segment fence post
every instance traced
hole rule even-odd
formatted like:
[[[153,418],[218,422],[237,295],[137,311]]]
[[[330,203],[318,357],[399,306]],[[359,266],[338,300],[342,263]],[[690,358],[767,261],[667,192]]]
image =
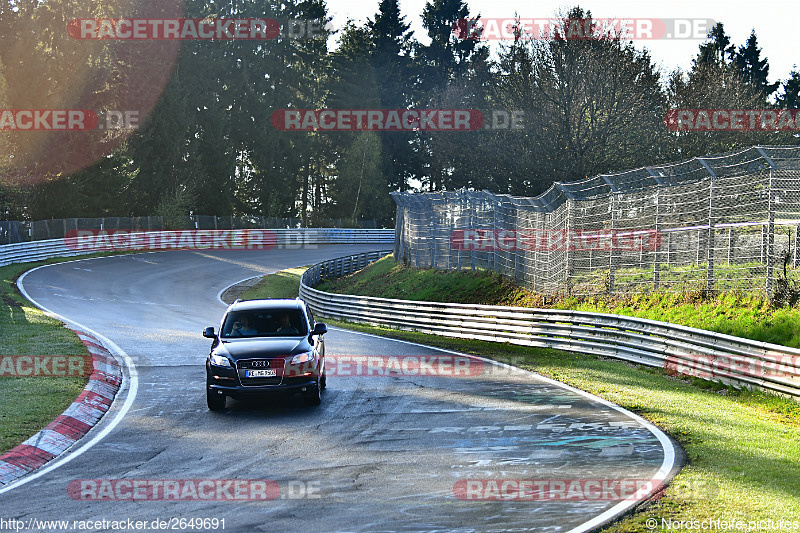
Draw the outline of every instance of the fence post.
[[[523,262],[520,258],[521,253],[518,236],[521,230],[521,225],[520,206],[514,202],[513,207],[513,222],[512,227],[515,232],[515,242],[516,244],[512,253],[514,258],[514,276],[515,282],[520,286],[524,280],[524,275],[521,269]]]
[[[796,268],[798,267],[798,261],[800,258],[800,254],[798,254],[798,245],[800,245],[800,226],[796,225],[794,229],[794,236],[793,259],[793,267]]]
[[[421,238],[420,237],[421,229],[418,224],[416,231],[416,236],[414,250],[415,255],[414,260],[413,266],[418,268],[422,268],[422,263],[420,257],[422,251],[422,247],[420,242]]]
[[[541,279],[543,276],[539,267],[540,261],[541,246],[540,245],[544,221],[545,216],[543,212],[535,212],[536,221],[535,226],[533,260],[533,292],[540,292],[542,287]]]
[[[772,288],[773,282],[772,278],[773,272],[773,262],[772,260],[774,252],[774,226],[773,191],[773,172],[770,168],[769,175],[768,202],[768,217],[767,238],[766,261],[766,290],[768,296],[772,296]]]
[[[697,242],[695,258],[695,264],[699,267],[702,262],[703,256],[703,252],[705,249],[702,242],[703,238],[703,234],[702,230],[697,229],[696,232],[697,238]]]
[[[437,268],[438,264],[437,263],[438,256],[439,238],[437,212],[434,203],[430,212],[432,231],[431,262],[429,268]]]
[[[734,233],[732,228],[728,228],[728,248],[727,259],[728,265],[733,265],[733,251]]]
[[[469,214],[470,222],[469,227],[472,229],[477,229],[475,226],[475,212],[474,201],[470,198],[470,203]],[[470,266],[471,270],[476,270],[476,250],[471,246],[470,253]]]
[[[572,250],[570,250],[571,234],[571,230],[573,226],[574,208],[574,200],[567,198],[566,203],[567,210],[565,220],[565,232],[563,240],[565,249],[565,290],[567,295],[571,295],[571,279],[573,275],[574,261]]]
[[[396,261],[401,264],[403,263],[403,259],[401,251],[401,244],[403,228],[403,210],[401,206],[397,204],[396,209],[396,222],[393,254]]]
[[[667,239],[666,260],[666,265],[668,270],[671,264],[671,243],[673,231],[672,233],[671,231],[667,233]]]
[[[659,249],[661,244],[660,221],[660,211],[662,183],[657,183],[656,188],[656,203],[655,226],[655,234],[654,238],[659,245]],[[659,260],[659,250],[657,247],[654,251],[654,290],[658,290],[659,286],[660,265]]]
[[[615,207],[616,201],[615,202],[616,193],[612,191],[609,195],[611,226],[611,249],[609,253],[609,273],[608,294],[614,294],[615,276],[615,267],[614,263],[615,253],[615,248],[614,244],[616,241],[614,233],[616,229],[616,218]]]
[[[714,195],[715,191],[714,186],[714,177],[710,178],[709,190],[708,225],[707,252],[707,270],[706,289],[710,294],[714,289],[714,253],[715,249],[714,245],[715,239],[715,234],[713,213],[714,207]]]
[[[464,212],[469,213],[469,209],[464,198],[464,194],[457,194],[458,206],[458,212],[457,225],[462,228],[464,227]],[[457,270],[462,271],[462,253],[464,246],[462,245],[456,250],[458,263]],[[469,225],[469,221],[467,221],[466,228],[471,229]]]
[[[492,242],[496,241],[498,227],[497,226],[497,212],[500,204],[496,199],[492,198],[491,201],[493,203],[492,210],[492,236],[493,234]],[[489,269],[495,272],[498,272],[497,263],[498,254],[497,245],[493,246],[491,251],[488,255],[489,265],[487,265]]]

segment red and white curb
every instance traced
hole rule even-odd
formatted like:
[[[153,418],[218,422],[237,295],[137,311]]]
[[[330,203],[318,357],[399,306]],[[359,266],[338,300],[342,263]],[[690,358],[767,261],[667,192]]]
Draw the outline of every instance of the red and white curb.
[[[90,334],[77,330],[73,330],[85,345],[92,356],[93,364],[93,371],[85,388],[70,406],[58,417],[42,430],[21,444],[0,457],[0,486],[8,484],[41,467],[67,450],[89,431],[109,409],[122,382],[122,372],[119,364],[109,351],[103,347],[100,341]]]

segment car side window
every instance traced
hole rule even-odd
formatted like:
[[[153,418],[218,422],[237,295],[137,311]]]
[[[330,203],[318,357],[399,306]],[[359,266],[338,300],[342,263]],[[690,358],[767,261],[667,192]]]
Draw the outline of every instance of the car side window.
[[[315,323],[312,312],[311,312],[310,308],[306,308],[306,312],[309,324],[310,330],[314,331],[313,330]]]

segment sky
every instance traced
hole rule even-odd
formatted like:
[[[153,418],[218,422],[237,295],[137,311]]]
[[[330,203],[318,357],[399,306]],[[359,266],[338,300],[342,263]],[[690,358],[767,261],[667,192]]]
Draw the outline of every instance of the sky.
[[[763,57],[767,57],[770,67],[769,82],[787,79],[795,65],[800,65],[800,29],[797,24],[800,19],[800,0],[763,0],[759,2],[734,0],[662,0],[657,2],[645,0],[585,0],[573,3],[554,0],[466,0],[472,17],[480,13],[482,18],[513,18],[517,13],[520,17],[532,19],[551,18],[558,12],[565,12],[576,4],[591,12],[594,18],[712,19],[723,24],[734,45],[738,46],[745,43],[754,28]],[[703,39],[662,39],[658,40],[634,40],[635,47],[649,49],[655,63],[666,72],[679,68],[689,69]],[[341,28],[349,18],[361,24],[378,11],[379,0],[326,0],[334,28]],[[424,43],[428,41],[421,23],[421,16],[426,0],[400,0],[400,9],[418,40]],[[493,41],[495,49],[498,41]]]

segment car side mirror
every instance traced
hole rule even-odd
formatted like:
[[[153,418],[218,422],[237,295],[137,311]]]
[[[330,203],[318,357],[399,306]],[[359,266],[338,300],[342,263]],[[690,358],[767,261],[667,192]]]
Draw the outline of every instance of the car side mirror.
[[[206,338],[216,339],[218,337],[217,336],[213,327],[207,327],[203,332],[203,336]]]
[[[317,335],[321,335],[326,334],[328,330],[326,324],[322,323],[316,323],[314,328],[311,334],[312,336]]]

